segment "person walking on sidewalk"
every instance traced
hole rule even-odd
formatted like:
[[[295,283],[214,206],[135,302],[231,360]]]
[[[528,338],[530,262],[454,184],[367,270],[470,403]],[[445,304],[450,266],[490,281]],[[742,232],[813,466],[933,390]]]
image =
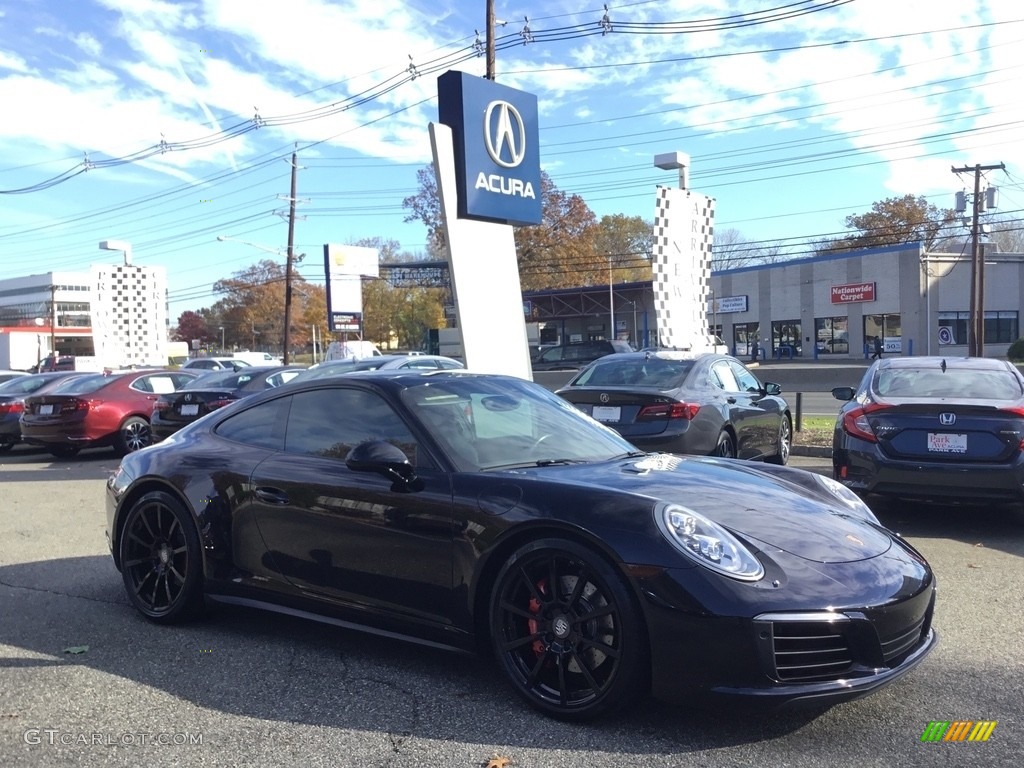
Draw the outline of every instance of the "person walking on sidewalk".
[[[883,353],[883,344],[881,336],[875,336],[873,343],[873,351],[871,359],[882,359]]]

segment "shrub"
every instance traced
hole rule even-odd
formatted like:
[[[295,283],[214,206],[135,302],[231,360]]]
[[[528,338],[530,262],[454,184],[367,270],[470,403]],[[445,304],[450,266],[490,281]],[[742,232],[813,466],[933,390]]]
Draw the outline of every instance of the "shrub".
[[[1014,342],[1012,343],[1008,349],[1007,354],[1008,359],[1012,361],[1024,361],[1024,338],[1019,338]]]

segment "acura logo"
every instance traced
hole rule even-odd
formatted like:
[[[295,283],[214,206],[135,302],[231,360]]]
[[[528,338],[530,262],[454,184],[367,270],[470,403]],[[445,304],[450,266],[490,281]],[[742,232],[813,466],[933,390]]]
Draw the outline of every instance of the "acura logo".
[[[605,403],[609,402],[610,398],[608,394],[606,393],[600,393],[599,398],[600,402]]]
[[[484,121],[485,146],[490,157],[495,164],[505,168],[514,168],[522,164],[526,151],[526,131],[524,122],[518,110],[510,103],[503,101],[492,101],[487,105]]]
[[[191,402],[192,398],[192,395],[190,394],[185,394],[184,399],[187,402]]]
[[[951,426],[955,424],[956,420],[956,414],[948,412],[944,412],[939,414],[939,421],[941,425],[946,426]]]

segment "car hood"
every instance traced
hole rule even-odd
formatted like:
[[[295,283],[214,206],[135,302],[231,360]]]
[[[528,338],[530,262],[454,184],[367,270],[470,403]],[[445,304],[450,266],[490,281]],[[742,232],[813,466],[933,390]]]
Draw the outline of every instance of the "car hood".
[[[766,551],[778,549],[812,562],[823,563],[853,562],[882,555],[892,547],[892,536],[860,517],[816,482],[805,482],[809,473],[789,467],[771,467],[752,462],[657,454],[613,463],[543,467],[529,472],[546,473],[557,474],[562,481],[649,497],[654,502],[673,502],[689,508],[722,525]]]

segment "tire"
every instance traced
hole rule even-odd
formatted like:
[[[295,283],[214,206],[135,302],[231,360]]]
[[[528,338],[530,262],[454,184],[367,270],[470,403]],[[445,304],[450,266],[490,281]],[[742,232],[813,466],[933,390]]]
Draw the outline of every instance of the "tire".
[[[73,457],[79,453],[80,449],[78,446],[70,445],[58,445],[48,448],[48,452],[53,456],[57,458],[69,458]]]
[[[649,655],[642,615],[622,578],[608,562],[586,547],[564,539],[542,539],[520,548],[503,566],[492,589],[489,620],[492,647],[502,669],[519,695],[532,706],[555,719],[579,722],[590,720],[624,706],[649,690]],[[560,585],[555,593],[549,588],[553,581]]]
[[[717,444],[713,455],[724,458],[737,458],[737,453],[735,441],[730,432],[723,430],[719,436]]]
[[[15,436],[11,435],[2,435],[0,438],[0,454],[10,452],[13,448],[16,442]]]
[[[767,462],[779,465],[786,465],[790,456],[792,443],[792,428],[788,417],[783,415],[779,429],[778,442],[778,452],[774,455],[767,457]]]
[[[152,430],[149,422],[141,417],[129,417],[120,426],[115,442],[115,452],[121,457],[152,444],[153,440]]]
[[[136,609],[151,621],[162,624],[177,623],[193,618],[201,612],[203,605],[201,548],[198,534],[191,516],[178,500],[166,493],[158,491],[145,494],[133,504],[127,515],[119,541],[120,567],[128,599]]]

